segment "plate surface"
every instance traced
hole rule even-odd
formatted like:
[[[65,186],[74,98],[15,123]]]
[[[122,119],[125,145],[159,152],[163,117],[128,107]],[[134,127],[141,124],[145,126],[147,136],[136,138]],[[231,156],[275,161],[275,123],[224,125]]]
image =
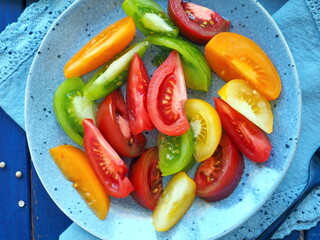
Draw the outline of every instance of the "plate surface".
[[[64,80],[63,67],[67,60],[84,44],[108,25],[124,17],[121,7],[121,1],[89,0],[79,0],[64,12],[51,28],[42,43],[31,68],[27,86],[25,111],[27,136],[32,159],[39,177],[49,194],[63,212],[84,229],[96,236],[107,240],[128,239],[179,239],[183,240],[190,239],[195,240],[214,239],[221,236],[237,227],[258,210],[281,182],[289,166],[295,150],[299,133],[301,100],[297,74],[291,54],[280,31],[266,11],[256,1],[238,0],[220,1],[216,0],[198,1],[198,3],[215,10],[225,17],[230,18],[232,27],[230,31],[242,34],[250,38],[260,45],[271,59],[276,67],[282,80],[283,89],[279,98],[272,103],[274,114],[274,132],[269,136],[273,146],[272,155],[266,163],[259,165],[247,160],[245,162],[245,172],[238,187],[231,196],[224,200],[214,203],[209,203],[197,198],[191,208],[177,225],[168,232],[159,233],[155,231],[152,225],[151,212],[142,208],[130,197],[123,199],[112,198],[111,207],[106,220],[102,221],[98,220],[91,212],[69,182],[65,180],[48,153],[49,149],[65,143],[75,145],[66,135],[55,120],[52,104],[53,96],[56,89]],[[209,93],[203,93],[188,91],[188,97],[204,99],[213,104],[212,98],[224,82],[213,74],[213,83]],[[150,72],[154,69],[150,62],[154,53],[148,50],[144,59]],[[167,1],[158,1],[165,9]],[[142,39],[142,34],[137,34],[136,40]],[[88,80],[89,76],[85,76],[83,80]],[[192,178],[194,169],[189,174]]]

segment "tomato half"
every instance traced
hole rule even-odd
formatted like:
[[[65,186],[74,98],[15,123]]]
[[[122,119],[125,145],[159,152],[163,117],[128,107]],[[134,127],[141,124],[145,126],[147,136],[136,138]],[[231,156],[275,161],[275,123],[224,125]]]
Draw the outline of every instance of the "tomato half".
[[[270,104],[263,96],[249,85],[243,80],[236,79],[228,82],[218,91],[218,95],[232,107],[243,115],[267,133],[271,133],[273,129],[273,116]]]
[[[162,192],[162,179],[161,172],[159,166],[158,150],[155,146],[145,151],[142,156],[138,159],[132,162],[129,169],[129,178],[134,187],[134,190],[131,194],[132,196],[140,205],[153,211],[160,196]]]
[[[227,103],[223,100],[215,97],[214,100],[216,108],[221,120],[222,126],[227,134],[239,150],[247,157],[251,160],[259,163],[267,161],[270,155],[272,147],[270,142],[268,138],[262,130],[241,114],[235,110]]]
[[[186,132],[189,128],[189,124],[184,113],[184,105],[187,98],[185,81],[182,67],[178,51],[173,50],[165,61],[155,71],[149,85],[147,99],[147,106],[150,118],[157,129],[163,133],[172,136],[180,135]]]
[[[105,219],[109,210],[110,202],[109,197],[106,193],[103,187],[92,168],[84,152],[77,148],[70,145],[62,145],[57,147],[56,147],[49,150],[50,154],[62,173],[65,177],[65,178],[73,183],[73,186],[84,200],[88,206],[98,218],[102,220]]]
[[[189,2],[183,2],[180,0],[168,0],[168,13],[172,21],[177,25],[179,29],[181,34],[189,40],[196,43],[201,44],[205,44],[214,36],[218,33],[226,31],[229,29],[230,21],[223,18],[216,12],[212,10],[202,6]]]
[[[134,189],[130,181],[126,175],[128,171],[127,167],[123,161],[115,151],[104,138],[94,123],[92,119],[83,119],[84,133],[84,146],[86,154],[89,160],[91,165],[94,170],[100,181],[103,185],[108,194],[114,197],[122,198],[128,196]]]
[[[197,162],[203,161],[210,157],[218,146],[221,136],[222,131],[220,119],[218,114],[212,105],[202,100],[196,99],[187,99],[185,106],[185,113],[189,121],[194,134],[195,142],[195,149],[194,156]]]
[[[104,99],[104,101],[99,105],[96,118],[97,126],[101,133],[108,142],[115,150],[119,155],[126,157],[135,157],[139,156],[143,153],[146,142],[146,138],[141,133],[137,135],[132,134],[129,124],[127,108],[122,95],[121,90],[116,90]]]
[[[175,175],[174,175],[165,188],[164,191],[159,200],[153,214],[153,225],[157,231],[166,231],[173,227],[185,214],[191,206],[195,198],[196,184],[185,172],[181,172]]]
[[[129,44],[133,38],[135,34],[136,30],[134,22],[131,17],[126,17],[111,25],[110,25],[93,38],[74,55],[66,64],[64,68],[64,73],[66,78],[69,78],[83,75],[97,68],[109,60],[115,55],[125,48]]]
[[[227,81],[235,79],[241,79],[245,80],[254,88],[269,100],[273,100],[277,98],[281,91],[281,81],[277,71],[270,59],[262,49],[253,41],[246,37],[236,33],[224,32],[216,35],[205,47],[205,55],[214,72],[220,76],[223,80]]]
[[[129,121],[130,128],[133,134],[138,134],[145,130],[151,130],[155,128],[151,120],[147,111],[147,93],[150,80],[144,64],[138,54],[135,53],[131,63],[128,76],[127,85],[126,100],[128,109]]]
[[[195,174],[194,180],[197,186],[196,195],[210,202],[217,201],[221,200],[229,196],[235,189],[238,185],[240,181],[244,171],[244,161],[242,156],[226,134],[223,134],[220,141],[219,146],[213,155],[209,158],[201,163],[197,170]]]

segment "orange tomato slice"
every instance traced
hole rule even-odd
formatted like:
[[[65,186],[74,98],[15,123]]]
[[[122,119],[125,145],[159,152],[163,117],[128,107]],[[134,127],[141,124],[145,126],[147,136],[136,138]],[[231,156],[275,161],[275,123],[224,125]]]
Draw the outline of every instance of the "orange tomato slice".
[[[130,43],[134,36],[136,31],[135,25],[133,19],[130,17],[126,17],[111,25],[110,25],[93,38],[74,55],[66,64],[64,68],[64,73],[66,78],[69,78],[83,75],[97,68],[109,60],[114,56],[121,51]]]
[[[72,182],[73,186],[84,200],[89,207],[98,218],[102,220],[105,219],[109,210],[110,202],[109,196],[106,193],[102,185],[99,181],[92,168],[84,152],[77,148],[70,145],[61,145],[51,149],[49,151],[53,159],[66,179]]]
[[[254,88],[258,91],[268,100],[273,100],[277,98],[281,91],[281,81],[277,71],[270,59],[262,49],[254,42],[248,38],[236,33],[224,32],[218,34],[210,40],[208,44],[205,47],[205,55],[211,67],[216,74],[220,76],[223,80],[228,81],[235,79],[241,79],[245,80]]]

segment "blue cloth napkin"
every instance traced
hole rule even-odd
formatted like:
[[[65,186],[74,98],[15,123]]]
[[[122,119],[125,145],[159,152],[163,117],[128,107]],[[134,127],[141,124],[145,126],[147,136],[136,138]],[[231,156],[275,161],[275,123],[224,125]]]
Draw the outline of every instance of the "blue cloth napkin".
[[[320,126],[319,122],[320,112],[320,81],[318,77],[320,72],[320,2],[316,0],[280,0],[284,5],[272,15],[284,35],[293,54],[299,74],[302,94],[302,121],[301,132],[296,153],[291,166],[283,182],[273,195],[257,213],[241,226],[221,239],[253,239],[263,231],[295,198],[303,188],[307,180],[307,171],[309,159],[320,143]],[[51,0],[41,0],[26,9],[17,22],[7,27],[0,35],[0,105],[20,126],[24,128],[24,96],[27,76],[33,57],[37,50],[42,39],[52,23],[74,0],[56,0],[54,5]],[[320,188],[310,194],[307,198],[278,231],[274,237],[281,238],[294,230],[308,229],[320,221]],[[73,240],[76,236],[78,240],[97,240],[97,239],[73,223],[60,237],[61,240]],[[271,12],[278,7],[274,1],[261,0],[263,6]]]

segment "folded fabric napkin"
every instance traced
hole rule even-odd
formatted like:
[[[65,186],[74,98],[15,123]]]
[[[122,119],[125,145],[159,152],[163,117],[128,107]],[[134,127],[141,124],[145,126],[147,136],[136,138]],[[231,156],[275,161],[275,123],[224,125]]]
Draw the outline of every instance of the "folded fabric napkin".
[[[301,132],[295,157],[283,182],[273,195],[259,211],[241,226],[221,239],[253,239],[261,233],[291,203],[303,188],[307,180],[307,170],[310,157],[317,148],[320,141],[320,126],[318,122],[320,118],[320,81],[318,77],[320,72],[320,2],[316,0],[283,0],[282,3],[286,2],[273,16],[285,37],[294,57],[299,74],[302,94],[302,119]],[[0,34],[0,105],[20,126],[24,128],[24,96],[27,77],[30,66],[41,41],[54,20],[74,1],[56,0],[54,5],[50,0],[41,0],[25,10],[18,22],[10,25]],[[308,229],[320,221],[320,188],[311,193],[308,197],[276,233],[275,238],[281,238],[294,230]],[[61,240],[73,239],[76,235],[78,240],[91,240],[97,239],[73,223],[60,237]],[[274,1],[263,0],[263,5],[268,9],[273,9]]]

